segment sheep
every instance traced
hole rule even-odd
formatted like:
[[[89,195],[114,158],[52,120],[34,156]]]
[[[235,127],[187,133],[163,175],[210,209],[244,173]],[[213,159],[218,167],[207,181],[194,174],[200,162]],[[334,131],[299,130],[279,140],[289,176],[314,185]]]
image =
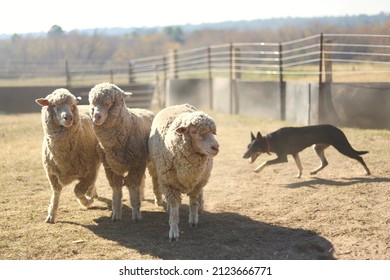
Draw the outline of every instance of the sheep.
[[[157,113],[153,121],[149,141],[149,146],[150,166],[149,170],[152,180],[155,189],[159,189],[166,199],[170,227],[169,232],[169,240],[179,240],[179,207],[181,203],[181,194],[187,194],[189,197],[189,223],[191,227],[197,227],[198,223],[198,213],[203,209],[203,188],[207,183],[211,173],[213,162],[213,157],[217,155],[219,151],[219,145],[214,136],[216,133],[216,125],[213,119],[205,113],[188,104],[170,106]]]
[[[142,192],[145,178],[145,172],[148,160],[148,139],[150,132],[151,124],[154,117],[154,113],[145,109],[128,109],[125,104],[125,98],[132,94],[127,93],[122,90],[115,84],[105,82],[96,85],[89,91],[89,102],[93,124],[93,128],[103,150],[103,165],[105,169],[106,176],[113,191],[112,198],[112,222],[122,219],[122,186],[124,185],[128,188],[130,195],[130,203],[132,210],[132,220],[135,221],[141,220],[141,212],[140,212]]]
[[[62,88],[55,90],[44,98],[40,98],[35,100],[38,105],[42,106],[41,113],[43,130],[44,134],[42,149],[42,160],[44,169],[52,190],[51,198],[48,209],[47,223],[54,223],[57,215],[60,195],[63,187],[77,180],[79,180],[74,189],[74,192],[80,205],[87,208],[93,203],[93,198],[97,196],[95,184],[101,162],[99,158],[99,148],[97,139],[92,128],[92,121],[88,114],[79,113],[77,105],[81,98],[77,98],[66,89]]]

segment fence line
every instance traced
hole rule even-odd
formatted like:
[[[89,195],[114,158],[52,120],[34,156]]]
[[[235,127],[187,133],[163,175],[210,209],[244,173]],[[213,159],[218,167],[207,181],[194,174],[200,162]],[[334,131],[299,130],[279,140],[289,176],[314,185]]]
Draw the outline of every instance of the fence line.
[[[251,79],[262,79],[266,78],[270,79],[274,76],[282,76],[281,80],[289,76],[315,76],[329,74],[378,73],[390,73],[390,37],[386,35],[362,34],[321,34],[282,43],[265,43],[261,42],[251,43],[235,43],[211,46],[189,50],[172,52],[168,55],[150,59],[146,58],[130,60],[135,80],[149,80],[161,72],[167,72],[166,78],[179,78],[196,77],[200,75],[216,77],[223,75],[228,76],[233,70],[234,78]],[[359,66],[364,67],[368,65],[370,69],[364,70],[348,69],[350,70],[341,69],[348,64],[356,64],[355,68]],[[339,65],[341,70],[336,70],[334,64],[330,73],[321,64],[331,63]],[[147,76],[144,71],[142,77],[136,69],[154,69]],[[160,64],[164,57],[170,61],[170,64]],[[233,61],[234,67],[230,66]]]
[[[66,85],[77,85],[87,81],[91,83],[94,77],[99,80],[104,79],[119,83],[154,83],[168,79],[230,77],[234,79],[261,80],[283,80],[293,78],[305,78],[314,79],[318,76],[329,74],[336,75],[371,73],[375,76],[379,73],[385,74],[390,72],[390,36],[386,35],[364,34],[317,34],[312,36],[286,42],[275,43],[257,42],[242,42],[213,45],[186,50],[174,50],[164,55],[130,59],[128,65],[112,67],[108,66],[102,62],[85,63],[81,61],[58,61],[42,62],[32,65],[15,63],[15,67],[9,71],[9,65],[0,66],[0,79],[11,78],[16,78],[21,75],[26,78],[43,77],[66,78]],[[330,68],[323,67],[323,64],[333,64]]]

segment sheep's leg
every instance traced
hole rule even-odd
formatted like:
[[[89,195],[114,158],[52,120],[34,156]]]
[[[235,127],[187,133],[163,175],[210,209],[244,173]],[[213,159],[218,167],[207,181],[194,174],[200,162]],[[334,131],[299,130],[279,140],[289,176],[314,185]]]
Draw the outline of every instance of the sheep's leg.
[[[169,223],[170,227],[169,234],[169,240],[172,241],[176,240],[177,242],[179,239],[179,207],[181,203],[181,194],[177,189],[171,188],[172,187],[162,185],[162,189],[164,193],[167,200],[167,208],[169,215]]]
[[[189,223],[190,227],[197,227],[199,220],[199,214],[203,208],[203,193],[201,193],[196,195],[190,194],[189,197],[189,205],[190,203],[189,210]]]
[[[168,202],[169,208],[169,223],[170,227],[169,234],[169,240],[172,241],[178,241],[179,239],[179,204],[169,204]]]
[[[112,192],[113,190],[112,197],[112,221],[114,222],[118,220],[121,220],[122,216],[122,195],[123,197],[122,190],[122,186],[118,187],[112,187]]]
[[[121,220],[122,216],[122,195],[123,177],[114,173],[108,165],[104,162],[104,166],[107,179],[108,180],[113,192],[112,195],[112,221],[114,222],[118,220]]]
[[[91,175],[93,179],[93,183],[90,184],[88,189],[86,193],[86,196],[93,198],[98,198],[98,196],[96,186],[96,182],[98,174],[101,165],[99,162],[96,166],[96,170],[95,168],[94,172],[90,172],[92,173]]]
[[[88,196],[92,198],[98,198],[98,196],[95,184],[93,184],[88,190],[86,194],[86,196]]]
[[[56,216],[59,204],[60,194],[61,196],[62,187],[59,182],[57,177],[53,175],[49,175],[48,177],[52,191],[52,193],[48,209],[48,215],[45,221],[47,223],[54,223],[55,221]]]
[[[131,172],[131,170],[125,179],[125,184],[127,187],[129,191],[130,195],[130,205],[132,209],[132,217],[133,221],[138,221],[142,219],[141,210],[140,211],[141,205],[141,194],[142,184],[144,180],[145,167],[137,172]]]
[[[153,163],[150,163],[148,166],[149,173],[152,179],[153,191],[155,198],[155,205],[158,206],[164,206],[164,203],[162,198],[162,194],[160,190],[159,185],[158,179],[157,172],[155,168]]]
[[[90,207],[94,200],[92,195],[96,194],[96,190],[95,185],[96,177],[94,175],[84,178],[82,178],[79,183],[75,186],[74,192],[78,200],[79,204],[83,207],[87,208]]]
[[[142,202],[145,198],[145,183],[146,175],[144,174],[142,178],[142,179],[140,187],[140,198]]]

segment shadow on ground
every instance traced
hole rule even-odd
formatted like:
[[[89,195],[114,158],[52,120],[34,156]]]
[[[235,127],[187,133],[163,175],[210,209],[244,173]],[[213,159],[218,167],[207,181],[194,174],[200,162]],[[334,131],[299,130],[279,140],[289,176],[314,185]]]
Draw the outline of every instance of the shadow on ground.
[[[363,177],[347,178],[343,178],[335,180],[326,179],[314,177],[313,179],[300,181],[285,185],[286,188],[291,188],[310,187],[314,188],[321,185],[336,186],[349,186],[354,185],[358,183],[381,183],[390,182],[390,178],[372,177]]]
[[[182,205],[180,212],[180,227],[181,233],[179,242],[168,242],[168,215],[164,212],[143,212],[143,220],[137,223],[131,222],[131,212],[129,207],[124,206],[124,215],[122,221],[112,223],[109,217],[102,217],[95,220],[96,225],[81,225],[102,238],[117,242],[119,245],[136,250],[140,253],[162,259],[192,259],[196,260],[207,259],[245,259],[249,260],[260,259],[273,259],[277,260],[296,259],[302,260],[313,259],[333,259],[333,246],[329,241],[311,231],[284,227],[263,223],[238,214],[229,212],[219,213],[203,212],[200,217],[200,223],[198,228],[190,228],[187,222],[188,218],[188,205]]]

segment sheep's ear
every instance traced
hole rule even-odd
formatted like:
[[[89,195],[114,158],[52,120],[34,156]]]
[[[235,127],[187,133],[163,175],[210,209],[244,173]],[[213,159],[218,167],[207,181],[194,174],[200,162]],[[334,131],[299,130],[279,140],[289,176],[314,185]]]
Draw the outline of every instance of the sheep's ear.
[[[176,133],[180,135],[184,134],[187,130],[187,128],[182,126],[176,129]]]
[[[49,101],[47,99],[43,98],[38,98],[40,99],[36,99],[35,102],[39,105],[43,107],[44,106],[49,106]]]
[[[130,92],[124,92],[124,97],[127,98],[131,96],[133,94]]]
[[[262,137],[261,133],[259,132],[258,132],[256,137],[257,139],[261,139]]]
[[[78,104],[82,99],[82,97],[76,97],[76,104]]]

